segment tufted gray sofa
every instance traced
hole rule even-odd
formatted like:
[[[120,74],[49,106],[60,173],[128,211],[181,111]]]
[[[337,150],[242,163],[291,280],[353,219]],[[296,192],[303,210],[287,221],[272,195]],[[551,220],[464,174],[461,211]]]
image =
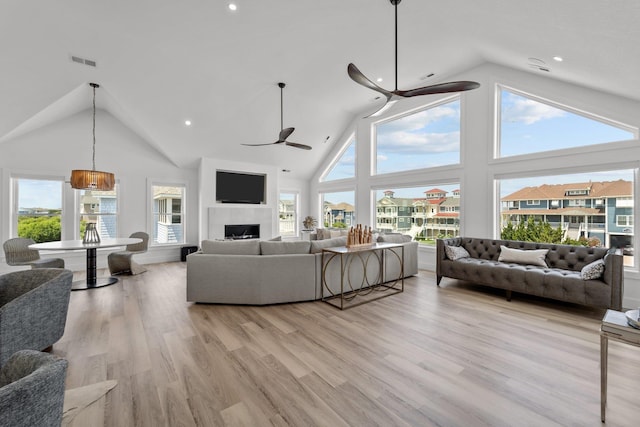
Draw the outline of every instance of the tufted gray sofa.
[[[507,299],[511,298],[512,291],[590,306],[620,310],[622,305],[624,269],[622,256],[605,248],[513,241],[460,237],[437,240],[436,280],[439,287],[442,277],[448,277],[507,290]],[[537,249],[549,249],[545,260],[548,267],[501,262],[497,261],[501,251],[501,244],[509,248],[526,250]],[[600,279],[586,280],[581,279],[581,268],[598,259],[604,259],[605,269]],[[453,261],[447,258],[445,251],[445,245],[465,247],[470,256]]]

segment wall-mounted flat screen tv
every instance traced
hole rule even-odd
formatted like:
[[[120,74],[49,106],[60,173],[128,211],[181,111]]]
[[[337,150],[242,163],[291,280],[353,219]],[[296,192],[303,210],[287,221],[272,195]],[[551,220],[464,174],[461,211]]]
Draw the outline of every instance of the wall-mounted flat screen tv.
[[[262,204],[266,203],[265,193],[266,195],[266,175],[262,174],[255,174],[239,172],[216,170],[216,201],[222,203]]]

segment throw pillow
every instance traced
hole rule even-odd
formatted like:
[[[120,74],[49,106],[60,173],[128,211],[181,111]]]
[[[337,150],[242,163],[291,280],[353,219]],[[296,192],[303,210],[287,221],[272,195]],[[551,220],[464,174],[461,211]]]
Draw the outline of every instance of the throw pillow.
[[[595,261],[583,267],[581,271],[581,276],[582,280],[592,280],[597,279],[601,277],[605,269],[605,264],[602,258]]]
[[[268,240],[270,241],[282,241],[282,237],[280,236],[275,237]]]
[[[503,262],[511,262],[520,264],[535,265],[544,267],[548,267],[545,260],[547,254],[549,250],[547,249],[524,250],[514,249],[501,245],[501,250],[498,261]]]
[[[451,260],[457,260],[457,259],[470,257],[470,255],[467,250],[463,247],[459,246],[453,246],[445,245],[445,253],[447,257]]]

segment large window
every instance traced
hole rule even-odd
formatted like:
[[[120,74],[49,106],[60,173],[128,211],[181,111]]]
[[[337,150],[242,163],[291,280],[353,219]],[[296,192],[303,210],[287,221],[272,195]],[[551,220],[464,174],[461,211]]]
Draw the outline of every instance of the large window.
[[[87,223],[95,223],[98,231],[100,238],[113,238],[118,237],[117,221],[118,215],[117,184],[112,191],[83,190],[79,190],[78,194],[79,216],[80,220],[79,225],[79,235],[82,239]]]
[[[355,159],[356,161],[355,150],[356,146],[355,135],[352,135],[349,140],[346,148],[337,160],[332,166],[325,176],[321,177],[320,181],[331,181],[340,179],[353,178],[355,175]]]
[[[184,219],[184,203],[185,189],[184,185],[152,185],[151,188],[153,208],[153,242],[157,244],[161,244],[184,243],[184,232],[185,228]]]
[[[584,113],[578,113],[551,103],[509,90],[500,88],[500,129],[499,156],[504,157],[546,151],[572,148],[604,143],[634,139],[637,137],[637,129],[593,116],[589,117]]]
[[[329,227],[348,228],[355,225],[355,205],[354,201],[355,195],[355,191],[346,191],[344,192],[322,193],[323,223],[325,227]]]
[[[376,151],[375,174],[381,174],[426,168],[460,163],[460,100],[458,96],[454,101],[448,101],[418,112],[385,122],[377,123],[376,128]]]
[[[425,244],[434,245],[437,238],[453,237],[459,236],[460,228],[460,193],[458,184],[445,184],[443,185],[429,185],[418,187],[379,190],[375,192],[376,204],[376,229],[385,232],[398,232],[411,235],[413,239]]]
[[[624,251],[626,266],[634,265],[633,251],[634,243],[633,216],[634,170],[617,170],[612,171],[577,174],[509,179],[499,180],[500,196],[502,209],[500,215],[500,232],[502,238],[510,240],[527,240],[551,243],[563,243],[596,246],[616,247]],[[542,206],[530,207],[522,202],[533,197],[539,198]]]
[[[298,224],[298,213],[297,203],[298,197],[297,193],[290,193],[284,192],[279,194],[279,234],[284,237],[290,237],[297,236]]]
[[[14,221],[12,227],[12,235],[25,238],[32,238],[36,243],[61,240],[62,227],[61,222],[63,211],[63,180],[18,178],[12,178],[15,197],[13,203]]]

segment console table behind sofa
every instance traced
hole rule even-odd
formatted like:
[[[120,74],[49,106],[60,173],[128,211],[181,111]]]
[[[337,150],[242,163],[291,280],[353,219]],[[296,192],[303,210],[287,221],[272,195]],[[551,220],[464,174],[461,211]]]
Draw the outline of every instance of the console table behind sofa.
[[[622,306],[624,269],[622,255],[603,248],[541,243],[460,237],[437,240],[436,274],[438,287],[443,276],[506,290],[508,300],[512,291],[590,306],[620,310]],[[539,249],[549,249],[545,260],[548,267],[502,262],[498,261],[502,245],[509,248],[526,250]],[[583,280],[580,273],[582,268],[598,259],[604,259],[605,271],[599,279]],[[470,256],[453,261],[447,258],[444,245],[464,247]]]

